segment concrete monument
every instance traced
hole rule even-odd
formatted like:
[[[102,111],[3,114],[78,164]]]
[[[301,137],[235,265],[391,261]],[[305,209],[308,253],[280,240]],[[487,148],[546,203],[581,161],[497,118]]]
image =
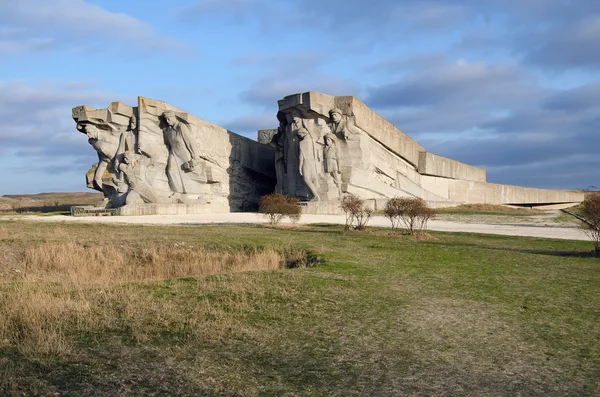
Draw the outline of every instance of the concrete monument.
[[[248,139],[176,108],[164,102],[140,97],[135,108],[116,101],[103,110],[84,106],[74,107],[72,115],[78,130],[86,135],[90,144],[97,153],[98,161],[86,174],[88,187],[104,192],[104,201],[91,211],[100,212],[105,210],[115,214],[164,214],[245,211],[256,210],[260,196],[274,191],[303,201],[307,213],[338,213],[340,196],[351,193],[365,199],[373,209],[381,209],[391,197],[420,197],[434,207],[473,203],[566,207],[583,201],[583,193],[530,188],[488,183],[485,170],[427,152],[423,147],[354,97],[348,96],[333,96],[312,92],[289,95],[279,101],[277,114],[278,128],[259,131],[258,142]]]
[[[273,151],[268,147],[189,114],[164,102],[138,97],[138,106],[133,107],[117,102],[102,110],[80,105],[73,109],[73,118],[79,131],[86,134],[89,142],[98,154],[99,160],[88,173],[88,187],[104,192],[105,200],[99,206],[109,209],[115,209],[115,214],[159,214],[243,211],[256,209],[259,197],[273,191],[276,183]]]
[[[276,134],[272,136],[271,146],[277,148],[278,191],[306,202],[308,212],[335,212],[339,196],[345,193],[352,193],[368,201],[375,209],[382,208],[387,199],[394,197],[421,197],[435,207],[458,205],[468,203],[508,204],[531,206],[570,206],[583,200],[583,195],[575,192],[529,188],[487,183],[485,170],[427,152],[423,147],[354,97],[348,96],[332,96],[314,92],[307,92],[288,96],[279,101],[279,110],[277,116],[280,126]]]

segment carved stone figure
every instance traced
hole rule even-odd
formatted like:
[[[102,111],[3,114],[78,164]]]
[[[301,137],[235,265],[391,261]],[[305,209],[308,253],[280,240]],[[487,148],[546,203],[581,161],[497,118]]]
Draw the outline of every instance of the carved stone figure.
[[[102,179],[107,168],[116,155],[119,144],[118,138],[114,134],[91,123],[78,123],[77,128],[80,132],[85,133],[91,146],[95,149],[98,155],[99,161],[93,177],[93,187],[97,190],[104,191]]]
[[[338,138],[346,140],[351,139],[351,135],[360,133],[359,129],[355,125],[352,116],[345,116],[339,108],[335,108],[329,111],[330,118],[332,125],[332,131]]]
[[[300,174],[313,195],[313,200],[320,200],[317,188],[318,182],[318,162],[320,162],[320,158],[315,147],[315,143],[312,136],[306,127],[302,118],[301,118],[297,114],[293,115],[292,129],[297,135],[299,139],[299,161],[298,166]]]
[[[124,201],[120,205],[127,205],[149,203],[155,203],[159,202],[159,198],[153,191],[150,185],[142,178],[141,172],[143,157],[135,155],[133,151],[125,151],[123,158],[123,162],[119,164],[117,177],[113,179],[118,191],[122,194],[125,189]]]
[[[135,116],[131,116],[128,125],[127,130],[121,133],[119,140],[119,145],[116,154],[114,158],[114,162],[113,166],[116,172],[118,171],[119,165],[123,160],[124,154],[129,151],[134,152],[136,148],[137,120]]]
[[[277,183],[275,190],[276,193],[284,194],[286,189],[284,189],[286,174],[286,167],[284,155],[284,148],[285,130],[285,126],[284,122],[280,120],[280,124],[277,132],[272,138],[269,145],[274,149],[275,153],[275,168]]]
[[[196,144],[191,134],[187,125],[176,116],[174,112],[170,111],[164,111],[163,116],[166,125],[164,132],[165,142],[169,152],[166,170],[171,190],[175,193],[187,193],[183,175],[184,173],[188,173],[195,170],[197,163],[197,151]]]
[[[119,102],[113,102],[105,108],[94,108],[87,106],[75,106],[71,113],[79,131],[87,134],[101,161],[85,174],[89,186],[103,191],[106,200],[100,205],[103,209],[123,207],[115,212],[124,215],[192,213],[252,210],[257,208],[259,197],[272,192],[275,186],[274,152],[264,145],[234,133],[224,128],[192,115],[165,102],[139,96],[135,107]]]
[[[324,148],[324,169],[325,173],[330,175],[333,179],[338,189],[338,194],[341,195],[342,194],[341,185],[341,169],[339,161],[339,153],[336,141],[337,139],[334,134],[330,133],[323,137],[325,145]]]

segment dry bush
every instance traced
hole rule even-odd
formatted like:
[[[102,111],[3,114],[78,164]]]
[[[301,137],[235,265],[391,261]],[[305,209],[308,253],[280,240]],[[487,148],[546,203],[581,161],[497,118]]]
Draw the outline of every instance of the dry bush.
[[[600,193],[590,193],[586,195],[581,207],[581,215],[580,219],[582,220],[584,230],[594,244],[595,251],[596,255],[600,256]]]
[[[264,214],[264,215],[272,225],[278,224],[285,216],[289,217],[292,222],[297,222],[300,218],[302,209],[298,204],[298,199],[275,193],[272,194],[268,194],[260,198],[259,207],[259,212]]]
[[[428,206],[426,202],[421,198],[409,197],[395,197],[387,201],[384,211],[385,216],[390,220],[394,230],[401,226],[408,234],[420,233],[426,229],[428,220],[435,216],[436,211]]]
[[[345,214],[346,217],[345,222],[345,230],[349,230],[351,228],[358,230],[365,230],[368,222],[373,214],[373,210],[364,207],[364,200],[352,194],[347,194],[340,199],[340,207]]]

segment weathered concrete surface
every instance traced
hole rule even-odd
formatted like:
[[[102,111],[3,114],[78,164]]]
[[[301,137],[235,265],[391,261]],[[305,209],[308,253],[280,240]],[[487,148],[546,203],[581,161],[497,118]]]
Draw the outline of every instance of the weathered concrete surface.
[[[431,206],[438,207],[469,203],[532,205],[555,205],[568,206],[581,202],[585,196],[579,193],[486,183],[486,170],[428,152],[419,144],[357,99],[350,96],[334,96],[313,92],[307,92],[287,96],[278,102],[280,126],[269,144],[275,147],[283,141],[286,147],[310,140],[317,154],[309,159],[318,171],[316,176],[308,178],[299,171],[299,157],[290,156],[282,149],[278,158],[281,166],[278,176],[279,192],[306,201],[317,201],[332,202],[345,193],[355,194],[363,199],[382,201],[394,197],[419,197],[429,202]],[[326,133],[322,130],[326,123],[340,153],[336,158],[339,165],[339,187],[334,173],[328,173],[326,156],[318,154],[327,151]],[[309,214],[328,210],[329,204],[310,206]],[[268,139],[267,130],[263,130],[261,141]]]
[[[486,180],[486,170],[478,167],[473,166],[454,160],[428,152],[421,152],[419,156],[418,171],[420,174],[461,180],[485,182]]]
[[[574,204],[583,201],[583,193],[559,190],[540,189],[473,181],[449,180],[449,199],[461,203],[502,204],[524,205],[547,204],[570,203]]]
[[[424,148],[406,134],[372,110],[359,100],[352,96],[333,96],[315,92],[306,92],[306,93],[290,95],[279,101],[279,110],[284,111],[296,107],[300,107],[322,115],[327,115],[330,110],[336,108],[341,109],[345,114],[354,116],[356,126],[367,133],[369,136],[391,151],[404,159],[414,166],[418,164],[420,152],[424,151]]]
[[[100,161],[88,173],[88,186],[104,192],[106,207],[121,209],[117,212],[122,215],[147,214],[166,214],[220,212],[226,209],[233,211],[256,210],[260,196],[272,192],[275,184],[274,153],[270,147],[236,134],[224,128],[192,115],[165,102],[139,96],[137,108],[116,102],[105,109],[95,109],[85,106],[79,106],[73,109],[73,118],[77,124],[77,129],[87,134],[90,143],[99,154]]]

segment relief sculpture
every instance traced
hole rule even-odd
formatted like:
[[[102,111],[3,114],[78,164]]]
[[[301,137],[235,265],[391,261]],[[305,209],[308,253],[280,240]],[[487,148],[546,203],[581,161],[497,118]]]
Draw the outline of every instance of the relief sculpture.
[[[274,135],[269,144],[275,152],[275,166],[278,182],[276,192],[297,198],[302,201],[312,201],[335,200],[342,194],[341,164],[342,152],[339,147],[339,142],[346,140],[345,136],[358,133],[358,129],[353,126],[352,122],[340,113],[339,119],[337,109],[332,109],[333,123],[327,123],[330,119],[326,116],[306,114],[297,109],[293,109],[288,113],[278,113],[278,118],[280,125],[278,132]],[[339,139],[335,131],[340,135]]]
[[[177,117],[175,113],[171,111],[167,111],[162,114],[166,125],[164,129],[164,136],[166,145],[168,149],[168,156],[166,170],[169,182],[169,186],[174,194],[183,193],[181,194],[191,193],[192,191],[187,184],[186,174],[196,171],[198,163],[198,154],[197,145],[190,132],[188,125]],[[197,177],[194,179],[201,179]]]
[[[313,137],[307,128],[303,120],[297,114],[293,116],[293,126],[292,131],[295,132],[299,140],[299,152],[298,167],[300,175],[312,194],[314,200],[320,200],[318,189],[318,173],[317,171],[320,160],[318,152],[315,147],[315,142]]]
[[[342,195],[341,176],[341,169],[339,161],[339,156],[338,147],[336,141],[337,139],[334,134],[330,133],[324,136],[324,169],[325,173],[329,175],[333,180],[338,190],[338,195]]]
[[[88,135],[88,141],[98,154],[98,163],[88,172],[89,186],[104,193],[106,199],[99,206],[106,208],[127,208],[154,205],[138,211],[145,214],[149,211],[181,211],[155,205],[171,206],[183,205],[183,211],[203,212],[240,210],[257,207],[259,197],[272,191],[275,185],[271,151],[259,143],[233,133],[221,127],[174,108],[165,102],[139,97],[137,108],[115,101],[106,109],[97,109],[86,106],[78,106],[73,109],[73,118],[79,131]],[[252,152],[254,159],[247,154]]]

